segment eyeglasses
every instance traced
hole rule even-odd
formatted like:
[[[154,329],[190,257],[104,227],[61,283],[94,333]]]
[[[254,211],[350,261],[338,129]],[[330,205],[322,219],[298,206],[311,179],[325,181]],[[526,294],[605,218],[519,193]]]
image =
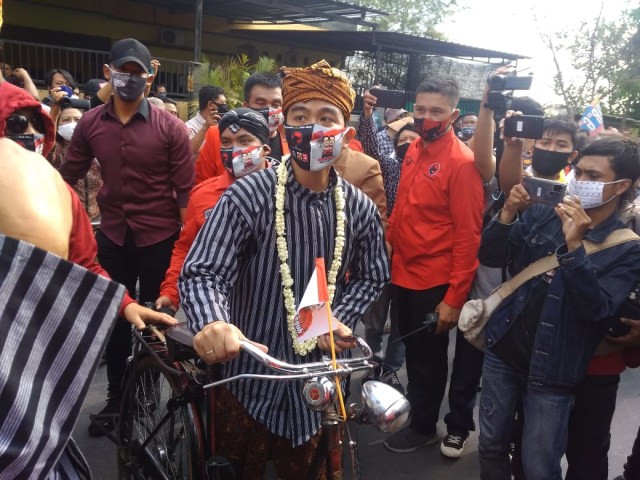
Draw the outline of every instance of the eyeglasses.
[[[23,113],[12,113],[6,120],[5,134],[10,136],[13,135],[21,135],[28,129],[29,123],[40,133],[44,133],[44,124],[40,115],[30,115]]]

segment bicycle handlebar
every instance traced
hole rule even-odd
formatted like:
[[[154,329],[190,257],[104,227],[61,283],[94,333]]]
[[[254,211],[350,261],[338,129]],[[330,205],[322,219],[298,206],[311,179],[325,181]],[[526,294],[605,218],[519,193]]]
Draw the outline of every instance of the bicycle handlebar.
[[[244,340],[240,340],[240,347],[258,361],[272,370],[281,373],[276,375],[264,374],[242,374],[217,381],[204,386],[203,388],[212,388],[241,379],[285,380],[302,379],[307,379],[319,376],[336,376],[343,377],[360,370],[368,369],[373,366],[369,361],[373,356],[372,350],[362,338],[354,335],[353,340],[365,356],[353,358],[338,359],[336,363],[338,368],[334,369],[331,359],[303,364],[291,364],[277,359],[267,354],[251,343]]]

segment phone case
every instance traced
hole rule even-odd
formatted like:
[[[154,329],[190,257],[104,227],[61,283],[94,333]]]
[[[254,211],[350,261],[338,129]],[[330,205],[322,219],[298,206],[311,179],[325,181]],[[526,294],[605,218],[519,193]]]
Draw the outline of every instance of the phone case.
[[[377,100],[376,106],[386,108],[394,108],[399,109],[405,107],[405,91],[395,90],[371,89],[370,92]]]
[[[554,206],[563,201],[566,190],[566,185],[562,183],[549,180],[524,176],[522,182],[522,184],[529,195],[532,202],[540,203],[548,205]]]

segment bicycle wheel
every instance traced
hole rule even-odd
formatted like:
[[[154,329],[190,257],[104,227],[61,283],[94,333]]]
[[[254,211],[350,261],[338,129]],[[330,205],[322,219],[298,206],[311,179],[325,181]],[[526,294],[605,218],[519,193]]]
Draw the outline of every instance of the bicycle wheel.
[[[203,436],[199,413],[195,404],[184,394],[183,381],[168,370],[165,365],[150,357],[145,357],[135,362],[129,377],[123,398],[119,429],[118,466],[119,479],[170,479],[174,480],[202,478],[204,453],[203,448]]]

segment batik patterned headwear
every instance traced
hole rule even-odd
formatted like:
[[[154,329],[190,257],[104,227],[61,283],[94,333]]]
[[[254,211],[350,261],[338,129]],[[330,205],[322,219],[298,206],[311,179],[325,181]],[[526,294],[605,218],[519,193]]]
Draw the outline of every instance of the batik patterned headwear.
[[[351,111],[354,106],[355,92],[351,87],[350,81],[341,70],[334,68],[333,69],[325,59],[309,67],[299,68],[283,68],[285,76],[283,80],[283,111],[285,115],[288,110],[294,103],[312,100],[321,100],[331,103],[340,109],[344,116],[345,122],[349,120]]]
[[[218,125],[220,135],[228,128],[235,134],[241,128],[258,138],[264,144],[269,144],[269,128],[266,120],[262,115],[248,108],[238,108],[229,111],[223,116]]]

